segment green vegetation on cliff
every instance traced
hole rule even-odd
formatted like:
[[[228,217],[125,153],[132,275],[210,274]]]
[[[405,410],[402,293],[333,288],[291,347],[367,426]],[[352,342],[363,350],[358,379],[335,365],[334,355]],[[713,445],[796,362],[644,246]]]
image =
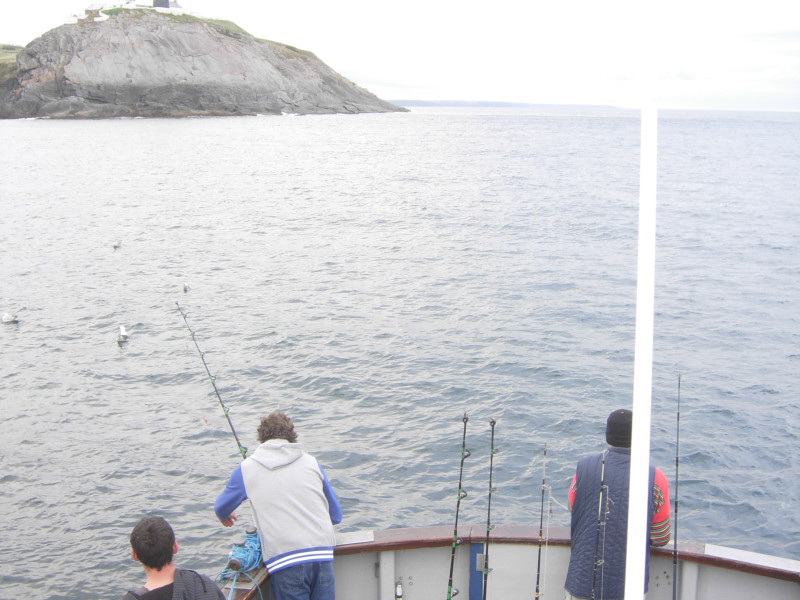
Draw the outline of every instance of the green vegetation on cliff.
[[[23,48],[19,46],[0,44],[0,84],[16,76],[17,72],[17,64],[16,60],[19,53]]]
[[[131,9],[121,8],[104,9],[103,13],[111,16],[124,14],[130,16],[141,16],[147,13],[152,13],[176,23],[206,23],[232,33],[245,35],[253,37],[257,41],[269,44],[280,51],[288,58],[304,58],[306,59],[314,57],[313,53],[282,43],[255,37],[232,21],[219,19],[202,18],[188,14],[177,14],[157,11],[153,9],[143,8]]]
[[[210,19],[202,18],[187,14],[178,14],[163,12],[145,8],[137,9],[114,8],[102,10],[103,13],[111,16],[123,14],[133,16],[142,15],[146,13],[154,13],[173,22],[182,23],[207,23],[235,33],[250,35],[249,33],[231,21],[226,20]]]

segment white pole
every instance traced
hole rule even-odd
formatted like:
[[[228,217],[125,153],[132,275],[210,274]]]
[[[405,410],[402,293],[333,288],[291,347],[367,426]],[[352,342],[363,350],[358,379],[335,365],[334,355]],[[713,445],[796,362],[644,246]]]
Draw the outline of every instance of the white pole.
[[[630,494],[628,518],[625,593],[625,600],[642,599],[644,591],[644,581],[646,541],[649,535],[647,517],[649,489],[649,471],[653,345],[654,298],[657,167],[657,111],[654,97],[644,101],[641,113],[640,188],[635,349],[633,400],[633,422],[630,477]]]

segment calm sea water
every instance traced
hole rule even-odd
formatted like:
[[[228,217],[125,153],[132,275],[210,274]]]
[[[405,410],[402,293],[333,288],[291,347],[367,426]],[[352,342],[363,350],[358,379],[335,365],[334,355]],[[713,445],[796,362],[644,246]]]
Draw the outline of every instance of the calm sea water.
[[[410,114],[165,120],[0,121],[0,311],[18,314],[19,323],[0,326],[0,506],[5,516],[0,535],[0,599],[114,597],[142,582],[141,569],[128,558],[128,532],[143,513],[157,512],[172,522],[181,545],[178,564],[215,575],[244,528],[224,530],[210,508],[238,457],[236,444],[175,303],[184,307],[243,444],[254,448],[258,417],[277,409],[293,415],[302,442],[320,459],[339,495],[346,516],[340,530],[453,523],[463,412],[469,413],[463,522],[485,520],[490,418],[497,419],[492,522],[538,523],[543,446],[553,498],[551,523],[566,526],[565,492],[578,458],[603,448],[605,415],[632,402],[638,183],[639,121],[636,112],[595,109],[419,109]],[[659,184],[652,454],[674,486],[678,376],[681,380],[679,537],[800,559],[800,468],[797,457],[800,410],[800,114],[662,112],[659,124]],[[115,343],[120,324],[131,334],[127,346]]]

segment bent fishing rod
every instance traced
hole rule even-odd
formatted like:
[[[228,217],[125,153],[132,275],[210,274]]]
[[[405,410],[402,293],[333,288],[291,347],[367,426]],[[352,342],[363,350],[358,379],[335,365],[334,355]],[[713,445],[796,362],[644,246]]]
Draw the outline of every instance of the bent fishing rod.
[[[678,561],[677,541],[678,527],[678,497],[679,475],[679,459],[680,453],[679,449],[680,429],[680,408],[681,386],[681,376],[679,373],[678,378],[677,407],[676,418],[676,446],[675,471],[674,517],[673,540],[673,600],[677,600],[678,586],[678,571],[677,567]]]
[[[188,324],[187,315],[176,300],[176,304],[189,332],[202,361],[211,383],[227,420],[236,442],[240,453],[244,460],[247,456],[247,448],[242,445],[239,439],[229,415],[229,409],[224,403],[222,398],[215,383],[215,377],[210,371],[204,357],[204,352],[201,351],[195,337],[195,333]]]
[[[466,412],[462,419],[463,423],[463,427],[460,468],[459,473],[458,492],[454,530],[451,551],[450,567],[448,585],[447,600],[451,600],[451,598],[458,594],[458,590],[452,588],[455,553],[457,547],[461,542],[458,536],[458,519],[461,500],[467,496],[467,492],[462,489],[462,479],[464,462],[466,458],[470,456],[470,451],[466,449],[466,436],[467,424],[469,419]]]
[[[541,564],[541,560],[543,536],[543,521],[545,497],[546,485],[546,442],[544,446],[543,463],[543,471],[541,495],[540,525],[539,530],[539,541],[538,552],[537,569],[535,595],[536,599],[540,598],[540,584]]]
[[[486,600],[488,585],[487,579],[488,575],[491,570],[489,566],[489,554],[490,532],[493,527],[491,524],[491,505],[492,493],[497,489],[492,486],[493,468],[493,458],[496,453],[494,444],[496,419],[490,419],[491,435],[490,461],[487,518],[484,556],[483,579],[483,600]]]

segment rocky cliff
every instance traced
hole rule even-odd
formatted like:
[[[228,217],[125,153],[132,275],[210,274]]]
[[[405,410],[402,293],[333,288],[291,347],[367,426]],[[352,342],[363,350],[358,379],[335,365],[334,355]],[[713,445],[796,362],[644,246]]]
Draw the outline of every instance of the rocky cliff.
[[[404,110],[383,100],[339,75],[311,53],[270,41],[257,39],[228,22],[212,21],[150,10],[113,10],[103,21],[87,20],[53,29],[29,44],[18,54],[15,68],[0,72],[0,118],[48,117],[57,118],[171,117],[228,115],[386,112]]]

